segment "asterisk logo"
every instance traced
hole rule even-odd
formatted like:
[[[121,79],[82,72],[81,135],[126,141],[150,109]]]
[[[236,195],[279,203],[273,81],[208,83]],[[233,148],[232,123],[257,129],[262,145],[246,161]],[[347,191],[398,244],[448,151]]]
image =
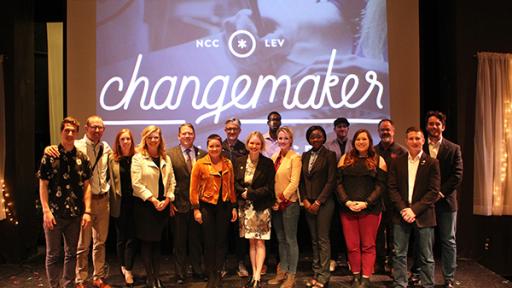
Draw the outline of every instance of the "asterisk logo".
[[[255,51],[256,47],[256,40],[254,36],[248,31],[244,30],[238,30],[232,34],[229,38],[228,43],[228,47],[231,54],[238,58],[244,58],[248,57]]]
[[[239,39],[241,40],[238,40],[238,47],[242,49],[246,48],[247,46],[247,41],[243,39]]]

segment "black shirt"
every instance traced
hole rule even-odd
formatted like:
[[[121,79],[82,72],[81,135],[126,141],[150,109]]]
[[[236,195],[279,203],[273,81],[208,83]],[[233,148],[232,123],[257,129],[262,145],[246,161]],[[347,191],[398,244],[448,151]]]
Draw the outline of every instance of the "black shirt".
[[[42,156],[40,167],[38,173],[38,178],[49,181],[48,188],[48,198],[50,210],[55,217],[68,218],[82,216],[84,209],[83,194],[84,196],[84,182],[91,178],[92,174],[90,163],[87,156],[74,147],[71,151],[66,152],[60,143],[58,147],[60,157],[56,158],[46,155]]]

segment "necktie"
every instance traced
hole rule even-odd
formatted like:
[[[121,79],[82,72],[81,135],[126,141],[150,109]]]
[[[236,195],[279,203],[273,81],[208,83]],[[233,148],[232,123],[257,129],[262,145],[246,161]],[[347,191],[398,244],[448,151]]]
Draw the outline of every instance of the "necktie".
[[[187,170],[190,172],[192,168],[192,160],[190,155],[191,149],[187,148],[185,151],[187,156],[186,159]]]

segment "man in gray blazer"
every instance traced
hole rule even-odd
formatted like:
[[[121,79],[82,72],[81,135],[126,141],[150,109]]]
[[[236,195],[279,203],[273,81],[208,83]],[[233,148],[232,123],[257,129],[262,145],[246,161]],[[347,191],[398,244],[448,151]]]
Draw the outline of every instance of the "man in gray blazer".
[[[193,145],[195,138],[195,130],[192,124],[186,123],[179,126],[178,134],[179,145],[169,149],[168,154],[173,164],[173,168],[176,181],[175,194],[175,201],[171,203],[171,217],[173,217],[174,223],[173,244],[174,242],[176,284],[183,284],[186,278],[187,266],[187,243],[189,248],[189,257],[194,277],[203,280],[204,276],[201,263],[202,256],[201,229],[200,225],[194,220],[189,197],[190,179],[192,167],[197,160],[206,155],[206,152]]]
[[[334,121],[333,125],[334,125],[333,129],[336,135],[336,138],[329,141],[325,144],[326,148],[336,153],[336,161],[339,161],[342,155],[346,153],[351,150],[351,145],[348,136],[349,128],[350,124],[346,117],[339,117]]]

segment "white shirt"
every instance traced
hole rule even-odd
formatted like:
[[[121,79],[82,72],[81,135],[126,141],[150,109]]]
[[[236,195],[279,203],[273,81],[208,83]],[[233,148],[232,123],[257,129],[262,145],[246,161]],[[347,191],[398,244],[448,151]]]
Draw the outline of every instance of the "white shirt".
[[[92,170],[92,176],[90,180],[91,190],[92,194],[97,195],[109,192],[110,187],[109,183],[105,180],[107,179],[108,157],[111,152],[111,148],[105,141],[101,141],[96,144],[94,143],[84,135],[83,139],[75,140],[75,146],[78,150],[87,155],[90,161],[91,169],[95,162],[101,145],[103,146],[103,152],[101,157],[99,160],[93,172]]]
[[[265,150],[263,151],[262,152],[263,155],[269,158],[270,158],[276,153],[280,151],[280,147],[279,146],[278,141],[273,139],[268,132],[263,135],[263,136],[265,140]]]
[[[412,199],[414,188],[416,176],[420,160],[423,153],[423,151],[422,151],[415,156],[417,157],[412,158],[412,157],[408,152],[408,200],[409,204],[412,204]]]
[[[437,143],[430,140],[430,137],[428,141],[429,153],[432,158],[437,158],[437,156],[441,143],[443,139],[442,136],[439,141]]]

